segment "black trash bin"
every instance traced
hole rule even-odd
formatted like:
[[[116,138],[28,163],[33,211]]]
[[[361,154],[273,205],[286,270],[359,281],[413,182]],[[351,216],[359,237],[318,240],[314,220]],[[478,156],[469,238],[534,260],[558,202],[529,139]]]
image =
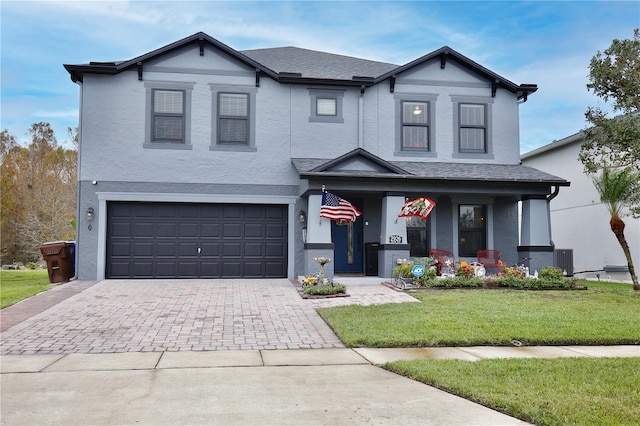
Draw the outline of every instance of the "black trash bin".
[[[46,243],[41,245],[40,249],[44,259],[47,263],[48,272],[50,283],[61,283],[68,282],[75,274],[75,241],[57,241]]]

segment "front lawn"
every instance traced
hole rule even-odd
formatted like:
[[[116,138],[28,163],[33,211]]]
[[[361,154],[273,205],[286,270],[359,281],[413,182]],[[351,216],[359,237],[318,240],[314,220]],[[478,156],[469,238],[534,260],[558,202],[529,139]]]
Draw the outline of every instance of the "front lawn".
[[[538,426],[553,425],[640,425],[640,358],[558,358],[554,359],[490,359],[473,362],[456,360],[432,360],[402,361],[386,364],[384,368],[455,394]]]
[[[48,271],[46,270],[0,270],[0,302],[1,308],[14,304],[22,300],[49,289],[53,286],[49,282]]]
[[[640,344],[640,292],[634,292],[629,284],[603,283],[579,280],[578,285],[587,286],[588,290],[533,291],[519,290],[428,290],[411,293],[423,303],[410,303],[369,306],[349,306],[317,309],[320,314],[345,344],[351,347],[410,347],[433,346],[510,345],[515,340],[525,345],[592,344],[604,345],[613,344]]]

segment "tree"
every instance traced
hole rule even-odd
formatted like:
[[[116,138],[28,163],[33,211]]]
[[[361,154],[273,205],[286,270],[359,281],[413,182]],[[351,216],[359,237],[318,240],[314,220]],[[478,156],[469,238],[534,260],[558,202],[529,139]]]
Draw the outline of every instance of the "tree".
[[[28,130],[31,141],[27,147],[20,146],[14,137],[5,130],[1,133],[2,173],[2,215],[1,220],[3,261],[24,263],[41,259],[39,248],[42,243],[49,241],[73,239],[75,234],[72,223],[75,217],[76,191],[76,173],[77,151],[59,146],[53,130],[48,123],[34,123]]]
[[[609,118],[607,113],[599,107],[589,107],[585,115],[589,125],[584,131],[585,140],[581,148],[580,159],[587,173],[594,173],[604,165],[616,168],[634,167],[637,171],[640,166],[640,31],[635,28],[633,38],[628,40],[614,40],[609,48],[603,53],[599,52],[591,59],[588,89],[606,102],[612,101],[612,107],[617,116]]]
[[[626,258],[629,271],[631,275],[634,290],[640,290],[640,286],[635,270],[629,246],[624,235],[625,224],[621,217],[623,208],[631,202],[640,194],[640,173],[628,168],[616,171],[604,166],[600,175],[593,178],[594,184],[600,195],[601,202],[605,204],[611,216],[610,221],[610,226],[622,248]]]
[[[615,117],[609,118],[607,113],[599,107],[589,107],[585,115],[589,125],[583,132],[584,138],[579,157],[585,168],[585,172],[593,176],[601,169],[601,174],[592,178],[602,200],[611,214],[610,226],[625,254],[635,290],[640,290],[628,244],[624,236],[625,223],[620,217],[625,215],[622,210],[626,206],[635,217],[640,217],[640,157],[640,29],[635,29],[632,39],[619,40],[615,38],[610,47],[603,52],[599,52],[591,59],[589,78],[587,88],[606,102],[610,101]]]

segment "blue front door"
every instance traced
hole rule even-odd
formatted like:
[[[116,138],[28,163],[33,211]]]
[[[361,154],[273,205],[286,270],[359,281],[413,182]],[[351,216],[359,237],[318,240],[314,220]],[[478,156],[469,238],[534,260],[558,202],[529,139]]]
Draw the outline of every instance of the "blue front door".
[[[360,216],[356,221],[347,225],[339,225],[334,221],[332,221],[332,240],[334,244],[334,273],[351,273],[358,274],[363,273],[363,220]]]

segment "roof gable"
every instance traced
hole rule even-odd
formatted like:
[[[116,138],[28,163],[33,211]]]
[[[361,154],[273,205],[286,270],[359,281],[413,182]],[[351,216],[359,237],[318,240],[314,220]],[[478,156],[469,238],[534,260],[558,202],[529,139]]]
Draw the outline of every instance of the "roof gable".
[[[362,87],[369,87],[391,79],[390,87],[393,92],[396,76],[421,65],[428,61],[439,60],[441,69],[445,67],[447,62],[453,60],[489,81],[494,95],[497,88],[502,87],[516,94],[520,98],[526,99],[527,95],[537,91],[537,85],[533,84],[518,85],[482,66],[447,46],[425,55],[402,66],[329,53],[291,47],[238,51],[201,32],[193,35],[127,61],[115,62],[93,62],[77,65],[64,65],[74,81],[82,81],[84,73],[109,74],[113,75],[126,70],[137,69],[141,81],[145,62],[157,59],[162,55],[178,50],[190,44],[198,44],[201,57],[205,54],[204,46],[209,45],[255,70],[258,85],[259,74],[263,74],[281,83],[306,84],[325,84]]]
[[[324,172],[345,173],[353,172],[357,173],[388,174],[408,174],[406,171],[376,156],[361,148],[358,148],[335,159],[329,161],[314,168],[310,172],[320,173]]]

